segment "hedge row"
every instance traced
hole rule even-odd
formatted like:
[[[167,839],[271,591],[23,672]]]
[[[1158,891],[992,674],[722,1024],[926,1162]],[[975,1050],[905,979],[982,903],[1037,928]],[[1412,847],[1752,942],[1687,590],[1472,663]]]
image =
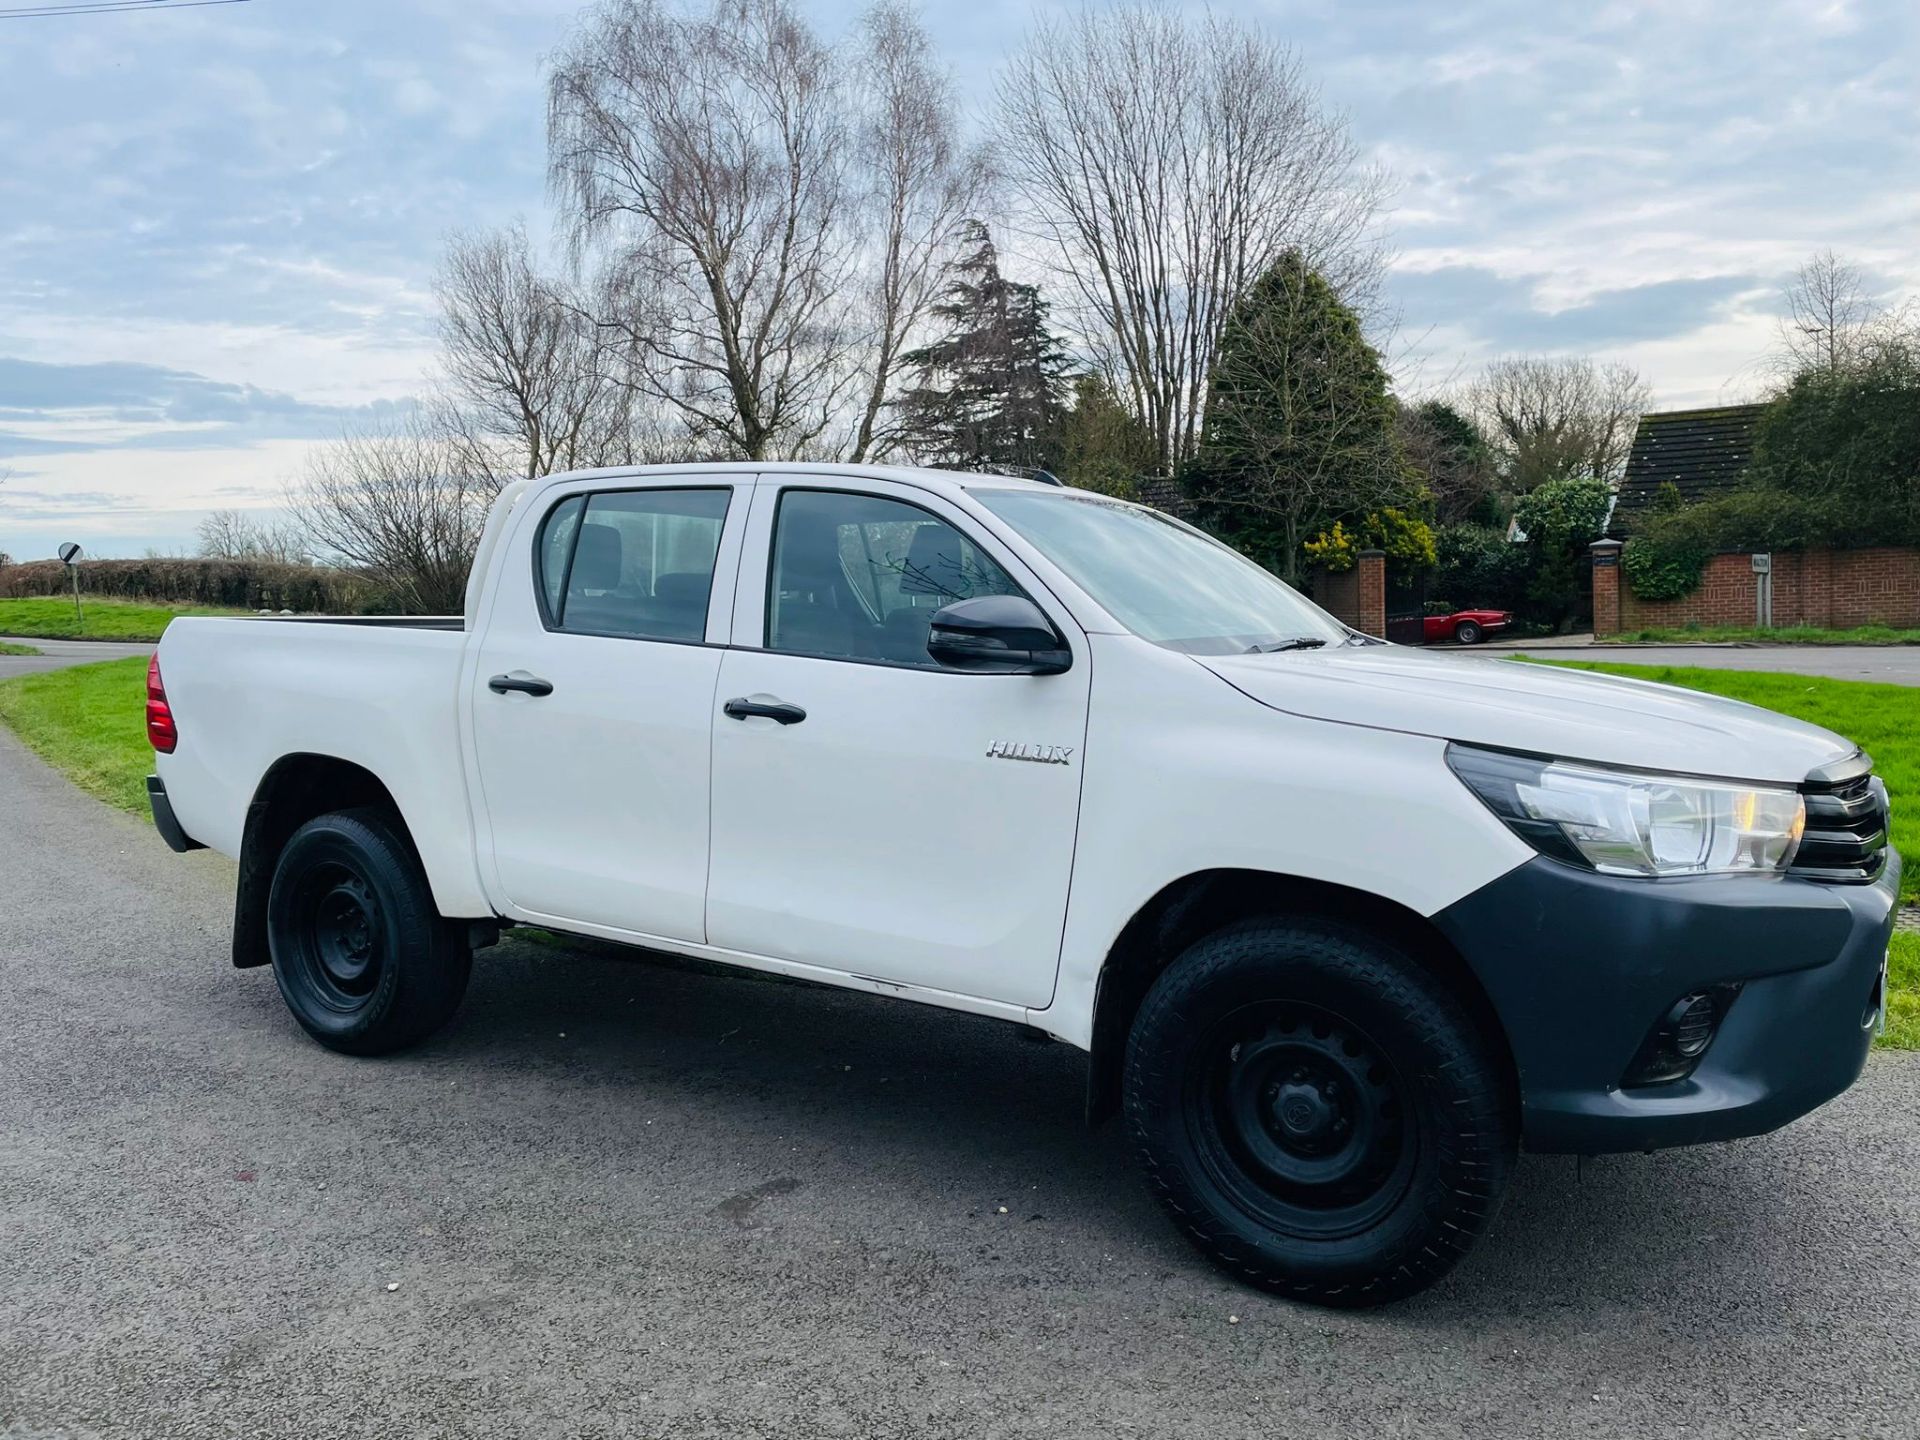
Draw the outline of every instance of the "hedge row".
[[[387,608],[382,590],[364,574],[349,570],[267,561],[161,557],[144,559],[84,561],[79,568],[82,593],[108,597],[255,610],[266,609],[313,613],[357,614],[377,613]],[[67,594],[72,586],[65,567],[56,561],[38,561],[0,566],[0,599]]]

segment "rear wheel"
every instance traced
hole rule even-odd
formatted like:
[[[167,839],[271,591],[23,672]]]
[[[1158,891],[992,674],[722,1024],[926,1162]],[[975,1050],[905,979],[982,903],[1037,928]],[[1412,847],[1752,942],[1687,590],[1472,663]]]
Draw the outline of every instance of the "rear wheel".
[[[345,1053],[374,1056],[413,1044],[445,1025],[464,996],[472,953],[458,925],[440,918],[417,858],[394,819],[383,810],[361,809],[320,816],[296,830],[278,859],[268,904],[269,942],[277,984],[296,1020],[320,1044]]]
[[[1484,637],[1484,632],[1480,624],[1470,620],[1459,622],[1455,629],[1455,639],[1459,644],[1470,645],[1480,643]]]
[[[1148,1181],[1176,1223],[1216,1265],[1253,1284],[1302,1300],[1341,1307],[1382,1303],[1425,1289],[1461,1259],[1496,1207],[1516,1151],[1510,1096],[1478,1030],[1456,1000],[1432,975],[1391,947],[1336,922],[1268,920],[1237,925],[1195,944],[1160,977],[1142,1005],[1129,1039],[1123,1103]]]

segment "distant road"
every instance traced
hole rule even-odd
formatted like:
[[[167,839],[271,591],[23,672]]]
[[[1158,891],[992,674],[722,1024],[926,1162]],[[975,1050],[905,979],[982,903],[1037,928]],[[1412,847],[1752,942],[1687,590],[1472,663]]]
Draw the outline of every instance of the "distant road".
[[[1543,646],[1538,645],[1445,647],[1445,653],[1486,657],[1526,654],[1545,659],[1654,666],[1687,666],[1716,669],[1775,672],[1841,679],[1920,686],[1920,646],[1714,645],[1646,646],[1579,644]]]
[[[43,652],[37,656],[0,655],[0,679],[64,668],[69,666],[152,654],[156,646],[151,642],[129,643],[0,636],[16,643],[31,646]]]

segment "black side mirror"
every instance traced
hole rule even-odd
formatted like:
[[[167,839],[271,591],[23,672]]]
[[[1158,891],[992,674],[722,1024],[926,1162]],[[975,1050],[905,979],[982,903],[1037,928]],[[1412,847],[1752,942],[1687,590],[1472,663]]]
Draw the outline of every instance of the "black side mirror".
[[[1011,595],[988,595],[952,602],[931,616],[927,652],[943,666],[985,673],[1044,675],[1066,672],[1072,664],[1072,654],[1043,612],[1026,597]]]

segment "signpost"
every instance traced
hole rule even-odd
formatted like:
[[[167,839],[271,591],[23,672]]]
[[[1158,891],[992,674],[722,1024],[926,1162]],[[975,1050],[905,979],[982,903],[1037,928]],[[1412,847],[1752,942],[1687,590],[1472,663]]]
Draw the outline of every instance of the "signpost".
[[[77,563],[82,553],[81,545],[73,542],[66,542],[59,547],[57,553],[60,560],[67,568],[71,577],[76,615],[76,633],[82,633],[84,628]]]

